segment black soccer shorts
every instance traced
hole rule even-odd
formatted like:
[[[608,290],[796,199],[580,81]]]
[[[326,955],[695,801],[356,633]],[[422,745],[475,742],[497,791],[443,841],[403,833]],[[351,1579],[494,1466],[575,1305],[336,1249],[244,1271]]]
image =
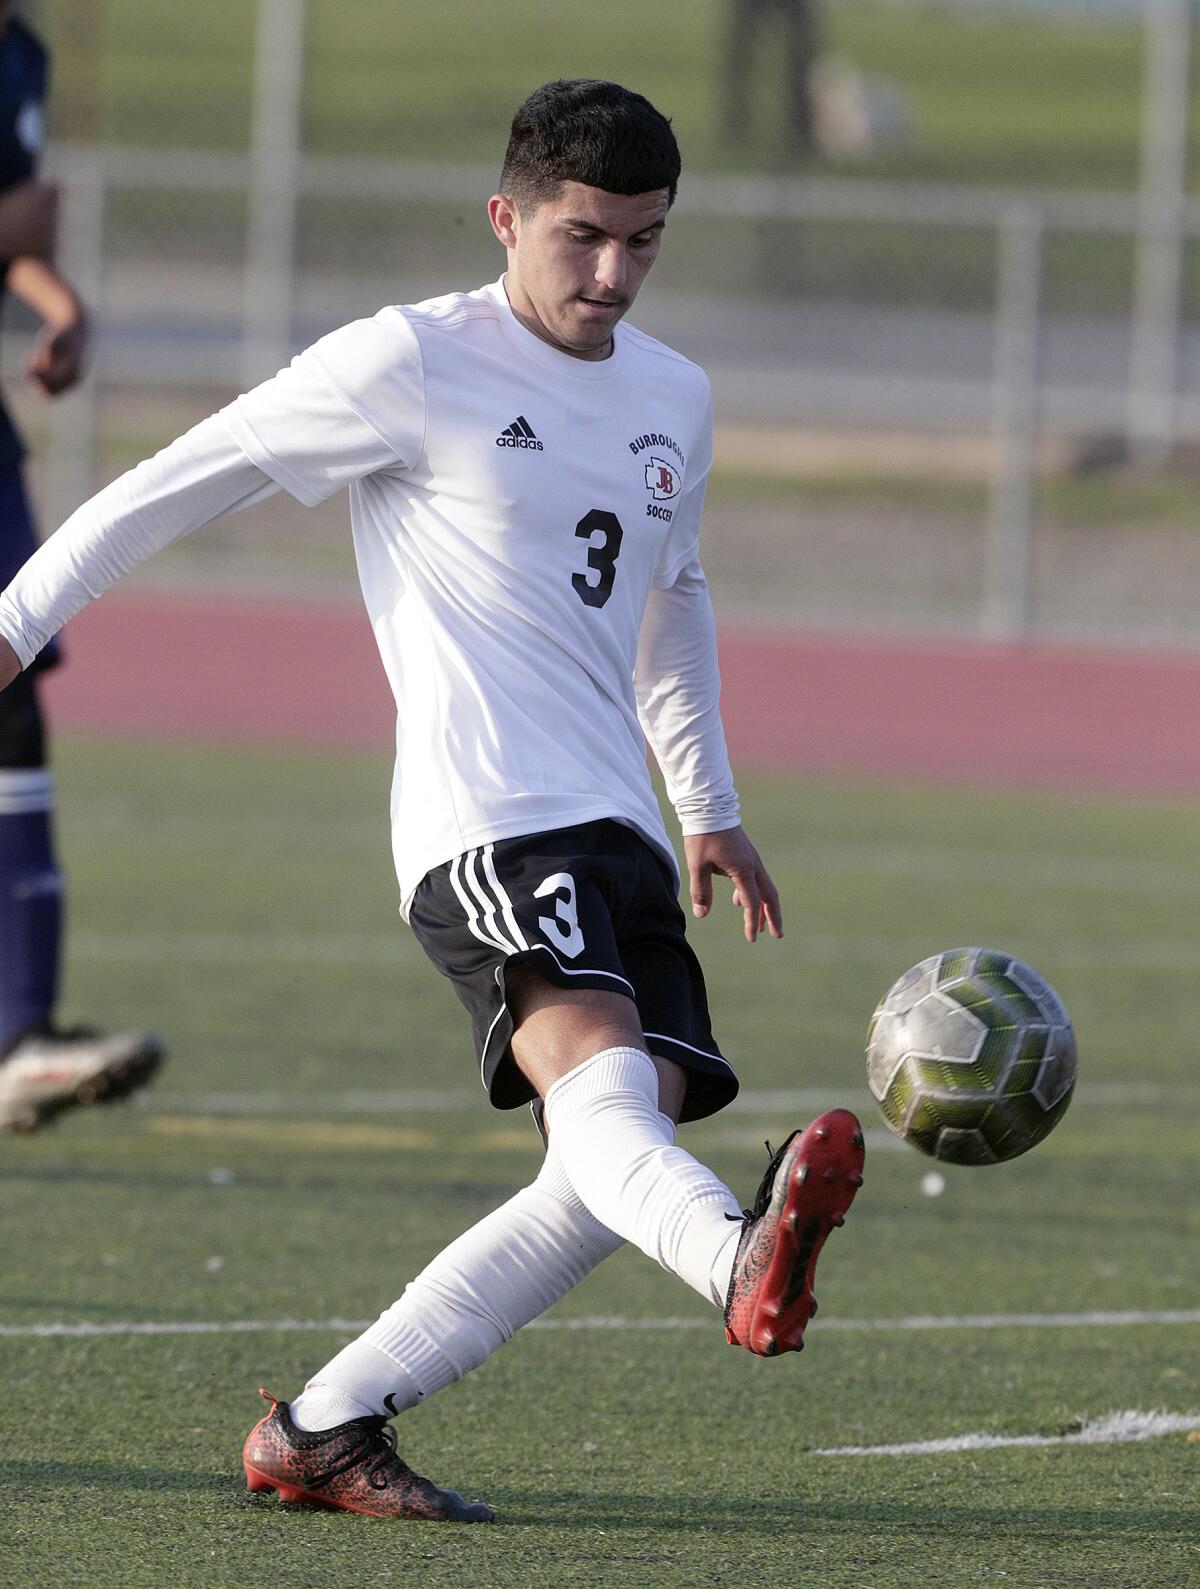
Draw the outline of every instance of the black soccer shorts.
[[[685,924],[667,863],[638,833],[617,821],[603,820],[568,828],[489,843],[429,872],[416,890],[408,919],[422,946],[439,971],[450,980],[471,1018],[482,1077],[493,1105],[503,1109],[534,1101],[535,1091],[517,1067],[510,1050],[513,1024],[507,1001],[506,974],[513,966],[528,965],[556,986],[609,990],[628,996],[636,1005],[649,1051],[680,1064],[689,1074],[681,1119],[687,1121],[714,1114],[735,1098],[739,1082],[713,1039],[702,970],[685,937]]]

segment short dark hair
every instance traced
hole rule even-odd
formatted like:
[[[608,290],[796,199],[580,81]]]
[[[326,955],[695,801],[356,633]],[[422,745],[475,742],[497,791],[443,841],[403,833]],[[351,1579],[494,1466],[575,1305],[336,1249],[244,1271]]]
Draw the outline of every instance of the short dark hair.
[[[615,83],[589,78],[551,81],[533,91],[515,113],[500,179],[500,190],[523,211],[555,197],[564,182],[573,181],[617,194],[632,195],[666,188],[673,204],[681,167],[678,146],[669,121],[646,98]]]

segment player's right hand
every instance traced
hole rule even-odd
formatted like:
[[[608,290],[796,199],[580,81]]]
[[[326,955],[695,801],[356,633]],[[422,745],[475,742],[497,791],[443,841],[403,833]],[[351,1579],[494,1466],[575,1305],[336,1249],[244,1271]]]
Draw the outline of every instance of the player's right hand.
[[[690,889],[693,911],[697,917],[708,916],[713,896],[712,878],[714,874],[728,877],[733,884],[732,903],[744,913],[744,936],[748,942],[756,942],[760,932],[767,929],[774,938],[783,937],[783,924],[778,891],[741,825],[734,828],[711,833],[684,836],[684,847],[690,878]]]
[[[89,335],[86,317],[81,314],[77,319],[60,328],[44,326],[25,365],[27,376],[49,396],[57,396],[77,385],[83,376]]]
[[[8,641],[0,635],[0,690],[2,690],[14,680],[21,671],[21,665],[17,655]]]

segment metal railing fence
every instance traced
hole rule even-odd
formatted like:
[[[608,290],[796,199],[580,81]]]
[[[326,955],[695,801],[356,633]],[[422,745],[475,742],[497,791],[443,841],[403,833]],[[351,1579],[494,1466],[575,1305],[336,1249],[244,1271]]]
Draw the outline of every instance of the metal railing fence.
[[[1113,272],[1108,311],[1082,318],[1046,305],[1047,240],[1073,238],[1075,247],[1168,250],[1180,260],[1200,234],[1200,206],[1098,192],[1021,191],[777,176],[689,176],[672,227],[681,228],[635,318],[706,365],[723,419],[834,428],[988,433],[992,446],[986,573],[978,621],[993,636],[1021,636],[1028,628],[1036,444],[1039,433],[1134,436],[1166,450],[1200,437],[1200,360],[1181,360],[1178,292],[1153,288],[1154,274]],[[499,273],[499,255],[475,224],[496,175],[489,167],[310,156],[296,159],[286,204],[277,196],[264,214],[247,201],[261,180],[253,155],[57,145],[49,166],[62,189],[62,264],[94,307],[100,335],[94,375],[75,397],[61,404],[45,469],[50,519],[60,518],[97,484],[98,403],[105,386],[199,387],[230,393],[271,373],[303,343],[384,301],[422,296]],[[953,310],[934,300],[888,304],[885,288],[865,301],[833,274],[823,295],[806,290],[803,259],[781,292],[732,242],[756,231],[772,271],[815,233],[836,240],[839,227],[886,265],[900,238],[918,253],[912,272],[950,251],[952,239],[970,239],[975,283]],[[421,229],[440,240],[412,267],[398,267],[392,237]]]

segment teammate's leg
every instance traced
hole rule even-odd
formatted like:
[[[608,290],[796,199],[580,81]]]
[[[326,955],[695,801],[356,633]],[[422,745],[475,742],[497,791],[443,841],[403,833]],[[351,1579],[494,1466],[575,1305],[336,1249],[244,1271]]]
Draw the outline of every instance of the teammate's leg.
[[[30,1131],[71,1105],[117,1099],[147,1081],[162,1059],[162,1044],[148,1033],[134,1032],[104,1036],[86,1028],[63,1030],[54,1024],[63,912],[63,884],[53,841],[54,783],[48,767],[47,738],[38,694],[40,674],[58,659],[54,641],[31,667],[0,694],[0,1129]],[[0,588],[35,549],[36,539],[19,469],[0,471]]]
[[[54,1024],[63,905],[63,883],[53,843],[54,783],[46,762],[46,739],[34,674],[25,673],[0,695],[0,1130],[32,1130],[72,1105],[116,1100],[148,1081],[162,1058],[160,1041],[143,1031],[104,1035],[89,1028],[62,1029]]]
[[[62,892],[62,881],[55,857],[52,833],[53,781],[46,764],[44,727],[33,676],[23,673],[0,697],[0,1055],[4,1055],[28,1030],[49,1021],[57,996]]]

